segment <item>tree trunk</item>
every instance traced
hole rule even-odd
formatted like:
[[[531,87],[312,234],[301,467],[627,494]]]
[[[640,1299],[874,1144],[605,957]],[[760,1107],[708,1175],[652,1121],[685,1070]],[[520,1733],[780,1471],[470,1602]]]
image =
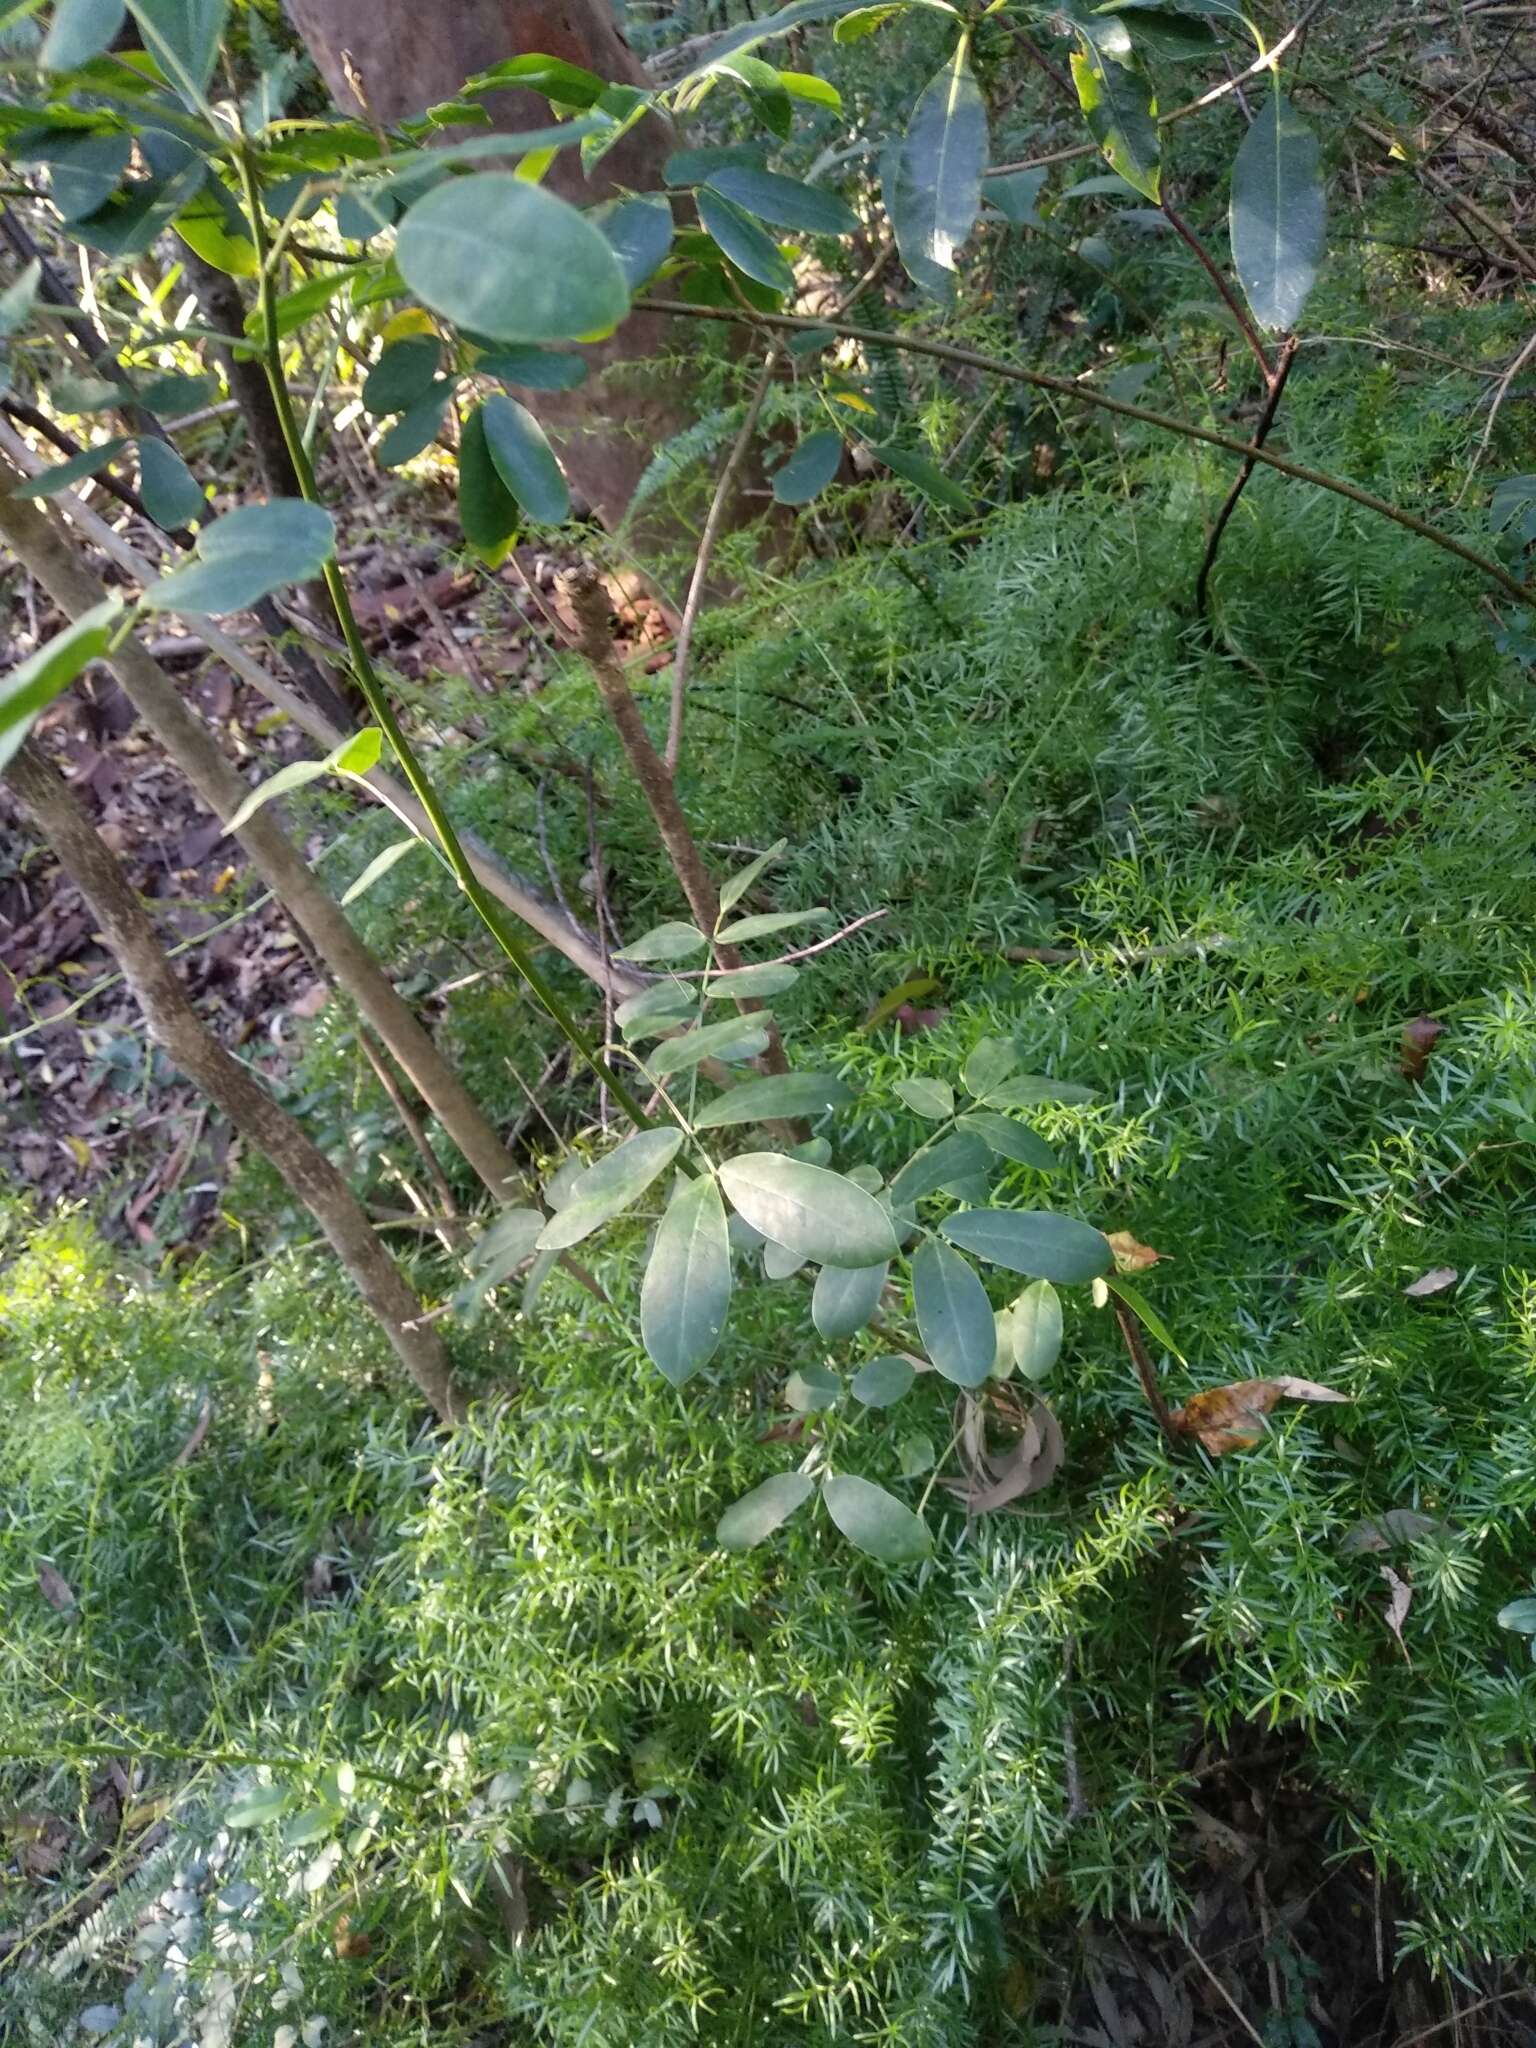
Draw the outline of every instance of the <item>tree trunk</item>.
[[[465,1086],[288,837],[275,803],[255,813],[236,835],[259,876],[304,933],[334,977],[382,1039],[457,1146],[499,1202],[505,1201],[518,1168]],[[107,662],[158,741],[221,823],[233,816],[249,791],[163,670],[139,643],[130,637]],[[10,494],[20,475],[0,459],[0,536],[66,614],[75,619],[104,599],[106,590],[76,561],[72,549],[39,506]]]
[[[388,126],[453,97],[466,78],[520,54],[543,53],[580,65],[606,80],[645,86],[651,82],[616,26],[608,0],[456,0],[450,5],[419,0],[287,0],[288,10],[339,107]],[[663,315],[634,313],[610,339],[583,349],[593,374],[576,392],[525,394],[560,450],[574,493],[611,528],[616,527],[652,454],[689,422],[684,381],[664,366],[669,351],[669,325]],[[560,152],[544,180],[558,195],[581,204],[620,192],[662,189],[662,167],[674,143],[670,125],[649,114],[585,178],[576,149]],[[486,103],[496,127],[508,132],[548,125],[548,103],[530,91],[509,91],[489,96]]]
[[[345,1180],[292,1116],[229,1054],[200,1020],[122,870],[63,780],[32,741],[18,751],[6,771],[8,781],[86,903],[144,1013],[150,1032],[177,1066],[273,1165],[314,1218],[386,1335],[396,1355],[434,1411],[445,1421],[462,1420],[463,1406],[452,1382],[445,1350],[435,1328],[421,1321],[421,1306],[387,1252]]]

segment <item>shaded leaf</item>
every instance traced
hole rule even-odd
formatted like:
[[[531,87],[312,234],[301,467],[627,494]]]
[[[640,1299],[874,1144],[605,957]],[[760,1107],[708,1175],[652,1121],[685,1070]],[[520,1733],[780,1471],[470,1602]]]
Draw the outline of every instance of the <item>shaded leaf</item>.
[[[1021,227],[1038,227],[1043,225],[1037,210],[1037,202],[1048,175],[1046,168],[1034,168],[985,177],[982,188],[982,197],[1003,213],[1011,225]]]
[[[585,216],[598,228],[613,249],[630,291],[637,291],[655,274],[669,254],[674,232],[674,222],[670,204],[662,194],[651,194],[603,202]]]
[[[912,1386],[916,1377],[915,1367],[905,1357],[885,1355],[868,1361],[853,1378],[850,1389],[855,1399],[867,1407],[881,1409],[894,1405]]]
[[[922,90],[885,180],[887,208],[903,264],[918,286],[946,300],[953,295],[957,254],[972,230],[980,206],[981,182],[989,148],[985,107],[970,64],[969,37],[962,35],[948,63]]]
[[[483,404],[481,418],[491,458],[504,486],[531,521],[548,525],[559,525],[570,517],[571,501],[566,479],[541,426],[528,410],[503,393],[493,393]]]
[[[423,452],[441,434],[453,385],[444,379],[432,387],[426,396],[401,416],[378,443],[375,452],[381,467],[388,469],[401,466]]]
[[[641,1289],[641,1332],[647,1355],[670,1382],[680,1386],[708,1361],[718,1346],[728,1314],[732,1285],[730,1254],[725,1213],[717,1185],[710,1175],[679,1184],[658,1228]]]
[[[224,1825],[232,1829],[241,1830],[265,1825],[278,1817],[286,1806],[288,1795],[284,1789],[276,1786],[259,1786],[250,1790],[233,1802],[224,1815]]]
[[[331,515],[322,508],[297,499],[275,499],[266,503],[244,506],[211,522],[199,533],[194,561],[148,588],[142,600],[147,609],[203,616],[242,610],[277,590],[319,574],[334,553],[335,529]]]
[[[719,973],[702,986],[707,1000],[738,999],[746,996],[759,997],[779,993],[794,985],[799,978],[799,971],[791,965],[778,963],[765,963]]]
[[[910,1218],[917,1201],[939,1189],[984,1169],[990,1163],[991,1153],[982,1140],[970,1134],[958,1132],[942,1138],[915,1154],[900,1170],[891,1182],[890,1195],[893,1211]]]
[[[442,360],[442,342],[436,335],[411,335],[388,345],[364,381],[361,396],[364,409],[374,416],[410,410],[431,392]]]
[[[871,445],[870,452],[889,469],[931,501],[967,515],[975,511],[972,500],[962,487],[949,478],[924,454],[893,444]]]
[[[851,1336],[864,1327],[877,1310],[889,1270],[887,1262],[865,1268],[840,1268],[824,1266],[817,1276],[812,1298],[812,1319],[817,1332],[830,1343]]]
[[[683,1133],[674,1126],[665,1126],[637,1133],[572,1183],[569,1198],[545,1227],[537,1243],[541,1251],[565,1250],[592,1234],[636,1200],[670,1164],[683,1142]]]
[[[384,849],[369,862],[343,894],[341,903],[344,908],[362,896],[406,855],[423,842],[415,837],[407,837]]]
[[[781,838],[726,881],[719,893],[719,910],[722,917],[737,904],[761,876],[783,854],[788,842]]]
[[[990,1262],[1030,1277],[1047,1279],[1059,1285],[1081,1283],[1107,1271],[1113,1256],[1103,1235],[1077,1219],[1050,1211],[964,1210],[946,1219],[941,1228],[952,1242]]]
[[[1536,1598],[1522,1598],[1506,1605],[1500,1610],[1496,1618],[1498,1626],[1528,1635],[1536,1635]]]
[[[691,923],[673,920],[656,927],[613,956],[617,960],[641,964],[669,963],[696,956],[702,952],[708,943],[704,933]]]
[[[746,212],[707,186],[696,194],[699,220],[714,242],[746,276],[781,294],[794,290],[794,272],[770,235]]]
[[[753,166],[727,165],[713,169],[706,180],[709,187],[759,219],[790,230],[841,236],[855,231],[860,223],[850,207],[836,195],[775,172]]]
[[[615,1014],[616,1020],[627,1039],[634,1040],[662,1034],[695,1017],[697,1012],[697,997],[687,985],[661,980],[620,1004]]]
[[[931,1121],[945,1121],[953,1115],[955,1104],[954,1091],[948,1083],[937,1079],[913,1078],[895,1082],[894,1092],[901,1101],[918,1116]]]
[[[574,208],[540,187],[503,171],[447,180],[410,208],[399,230],[395,259],[408,285],[425,304],[465,328],[500,341],[541,343],[605,333],[617,325],[628,310],[629,295],[622,267],[606,237]]]
[[[990,1375],[997,1351],[996,1324],[986,1290],[971,1265],[948,1246],[930,1239],[921,1246],[911,1261],[913,1306],[924,1347],[935,1369],[955,1384],[969,1388],[979,1386]]]
[[[484,420],[484,406],[477,407],[464,421],[460,437],[458,506],[466,542],[491,567],[499,566],[510,551],[520,527],[520,509],[504,483],[491,453]]]
[[[1436,1517],[1411,1509],[1393,1509],[1363,1519],[1346,1532],[1340,1543],[1340,1551],[1346,1555],[1378,1553],[1400,1545],[1410,1544],[1427,1536],[1449,1534],[1448,1526]]]
[[[843,1177],[822,1168],[772,1153],[752,1153],[727,1161],[720,1169],[721,1180],[733,1207],[767,1238],[821,1264],[847,1268],[869,1267],[894,1256],[898,1248],[890,1219],[880,1201]]]
[[[958,1128],[981,1139],[993,1153],[1040,1171],[1051,1172],[1058,1170],[1060,1162],[1052,1148],[1030,1128],[996,1112],[982,1110],[967,1113],[958,1119]]]
[[[692,1119],[696,1128],[711,1128],[815,1115],[849,1104],[854,1098],[853,1090],[843,1080],[830,1075],[792,1074],[751,1080],[697,1109]]]
[[[572,353],[529,346],[495,350],[482,356],[474,365],[477,374],[493,377],[528,389],[562,391],[578,388],[589,375],[586,359]]]
[[[211,510],[202,489],[176,449],[166,442],[146,436],[139,441],[139,491],[150,516],[163,530],[174,531],[205,515]]]
[[[1326,1387],[1289,1376],[1239,1382],[1198,1393],[1170,1417],[1175,1429],[1197,1438],[1211,1455],[1219,1456],[1254,1445],[1265,1431],[1265,1418],[1282,1398],[1321,1402],[1345,1402],[1351,1397]]]
[[[715,1058],[727,1062],[737,1062],[756,1057],[765,1050],[769,1040],[766,1012],[754,1012],[746,1015],[735,1015],[716,1023],[694,1028],[677,1037],[664,1040],[648,1055],[647,1065],[651,1073],[661,1079],[696,1066],[704,1058]]]
[[[77,482],[96,475],[113,462],[130,443],[125,437],[117,437],[84,449],[72,457],[11,488],[10,495],[20,499],[41,499],[49,497]]]
[[[1067,1105],[1086,1104],[1097,1099],[1098,1091],[1090,1087],[1045,1076],[1019,1076],[987,1091],[986,1100],[990,1107],[1002,1110],[1033,1108],[1044,1104]]]
[[[971,1095],[986,1099],[1014,1075],[1020,1063],[1020,1056],[1011,1041],[989,1035],[978,1041],[966,1058],[962,1072],[963,1085]]]
[[[843,1390],[842,1381],[834,1374],[819,1366],[808,1366],[791,1374],[785,1386],[785,1398],[789,1406],[801,1414],[816,1413],[833,1406],[841,1396]]]
[[[913,1562],[930,1555],[932,1544],[928,1528],[912,1511],[885,1490],[857,1476],[843,1474],[830,1477],[823,1484],[823,1498],[834,1524],[853,1545],[883,1562],[893,1564]]]
[[[1295,326],[1314,283],[1326,249],[1326,196],[1318,141],[1276,85],[1257,117],[1250,124],[1234,162],[1230,206],[1230,230],[1233,261],[1254,317],[1262,326],[1286,331]]]
[[[784,505],[801,505],[813,501],[834,479],[842,460],[844,445],[841,435],[828,428],[806,435],[787,459],[772,475],[772,489],[775,500]]]
[[[128,0],[145,46],[171,84],[194,108],[200,104],[212,77],[229,10],[229,0]]]
[[[745,1551],[775,1532],[815,1491],[815,1482],[801,1472],[775,1474],[728,1508],[717,1526],[717,1541],[728,1551]]]
[[[43,71],[72,71],[109,48],[123,25],[126,13],[125,0],[59,0],[37,60]]]

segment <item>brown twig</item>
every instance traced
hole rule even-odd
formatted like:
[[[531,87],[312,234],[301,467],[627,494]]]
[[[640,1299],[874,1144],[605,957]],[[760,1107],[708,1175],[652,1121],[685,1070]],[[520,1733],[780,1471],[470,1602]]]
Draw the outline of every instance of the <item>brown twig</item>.
[[[779,956],[775,960],[760,964],[773,966],[788,965],[821,953],[844,940],[855,932],[889,915],[889,909],[883,907],[862,916],[832,935],[816,943]],[[713,975],[717,970],[713,968],[675,972],[674,979],[699,979]]]
[[[668,731],[663,760],[669,775],[675,776],[680,761],[690,660],[694,634],[705,599],[708,574],[741,467],[745,461],[776,369],[780,351],[776,345],[769,349],[746,413],[719,476],[699,544],[675,644]]]
[[[1214,934],[1204,939],[1189,939],[1169,944],[1132,948],[1110,947],[1105,955],[1087,949],[1017,946],[1004,949],[1003,957],[1010,961],[1056,965],[1078,965],[1088,967],[1101,965],[1136,966],[1158,960],[1203,956],[1207,951],[1224,949],[1235,942],[1229,935]]]
[[[1177,1447],[1181,1439],[1172,1419],[1172,1413],[1161,1390],[1154,1367],[1143,1338],[1140,1322],[1128,1305],[1117,1297],[1113,1302],[1114,1313],[1125,1345],[1139,1378],[1145,1397],[1166,1442],[1171,1446]]]
[[[1201,239],[1165,197],[1161,206],[1163,214],[1180,238],[1194,254],[1211,279],[1219,295],[1236,321],[1268,384],[1272,385],[1277,373],[1254,326],[1241,302]]]
[[[860,325],[649,298],[647,308],[683,317],[797,332],[831,331],[840,338],[917,354],[1050,392],[1075,403],[1084,404],[1168,433],[1256,461],[1273,470],[1343,498],[1386,519],[1468,564],[1524,608],[1531,604],[1533,593],[1498,563],[1417,516],[1345,480],[1272,453],[1234,436],[1121,400],[1067,378],[1023,367],[984,353],[926,337],[887,333]]]
[[[1254,434],[1254,454],[1246,459],[1231,487],[1212,528],[1196,581],[1195,594],[1196,609],[1202,618],[1208,617],[1209,583],[1223,536],[1256,466],[1257,453],[1262,450],[1274,423],[1297,352],[1297,339],[1293,334],[1283,343],[1276,367],[1270,377],[1268,395]]]

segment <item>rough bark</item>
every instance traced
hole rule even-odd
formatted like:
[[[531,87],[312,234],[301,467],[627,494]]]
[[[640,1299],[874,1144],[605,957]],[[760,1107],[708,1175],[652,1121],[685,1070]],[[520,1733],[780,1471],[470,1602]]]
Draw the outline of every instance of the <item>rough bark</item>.
[[[517,1166],[474,1099],[288,837],[276,803],[255,813],[236,835],[257,873],[310,941],[333,976],[376,1031],[462,1153],[499,1202],[505,1200]],[[249,791],[200,721],[186,706],[168,675],[136,640],[129,637],[108,662],[127,695],[179,769],[222,823],[234,815]],[[0,536],[64,612],[73,619],[101,602],[107,591],[75,559],[72,548],[38,505],[9,495],[20,474],[0,459]]]
[[[421,1394],[444,1421],[460,1420],[464,1409],[451,1379],[446,1353],[435,1328],[421,1321],[421,1305],[388,1254],[345,1180],[299,1125],[203,1025],[116,860],[67,786],[33,742],[21,747],[7,769],[7,780],[74,885],[79,889],[144,1014],[149,1030],[175,1066],[268,1158],[317,1222]]]
[[[646,85],[651,81],[616,27],[608,0],[454,0],[454,5],[422,5],[420,0],[287,0],[288,10],[340,107],[387,126],[453,97],[466,78],[520,54],[542,53],[564,58],[610,81]],[[560,450],[574,493],[610,527],[616,527],[655,448],[678,433],[690,418],[682,378],[661,366],[672,347],[668,320],[655,313],[633,314],[609,340],[584,348],[592,374],[575,393],[526,395]],[[670,126],[649,115],[585,177],[575,148],[559,153],[545,178],[549,188],[578,204],[601,199],[621,190],[644,191],[663,187],[662,166],[674,143]],[[548,124],[549,105],[533,92],[513,91],[492,95],[486,102],[496,127],[509,132]]]

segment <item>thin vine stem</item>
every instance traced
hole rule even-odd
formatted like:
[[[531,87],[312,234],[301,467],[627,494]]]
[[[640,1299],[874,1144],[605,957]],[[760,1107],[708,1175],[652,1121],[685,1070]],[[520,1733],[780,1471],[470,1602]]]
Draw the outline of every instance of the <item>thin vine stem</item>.
[[[1215,429],[1207,428],[1108,395],[1047,372],[1026,368],[976,350],[919,336],[893,335],[859,325],[800,316],[711,307],[651,297],[642,302],[647,309],[678,316],[787,332],[815,333],[906,351],[1042,390],[1263,465],[1293,479],[1330,492],[1388,520],[1470,565],[1524,608],[1536,601],[1536,592],[1520,583],[1501,565],[1428,522],[1358,486]]]
[[[650,1120],[637,1097],[602,1058],[535,963],[530,950],[480,882],[432,782],[413,750],[363,641],[344,576],[333,556],[325,565],[323,573],[359,687],[441,845],[458,885],[509,961],[570,1046],[612,1094],[638,1129],[649,1128]],[[304,499],[318,506],[322,503],[313,464],[298,425],[282,367],[274,275],[257,172],[248,146],[238,151],[243,190],[257,258],[263,368]]]

